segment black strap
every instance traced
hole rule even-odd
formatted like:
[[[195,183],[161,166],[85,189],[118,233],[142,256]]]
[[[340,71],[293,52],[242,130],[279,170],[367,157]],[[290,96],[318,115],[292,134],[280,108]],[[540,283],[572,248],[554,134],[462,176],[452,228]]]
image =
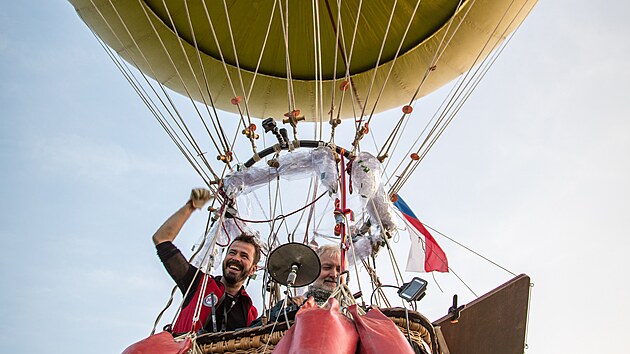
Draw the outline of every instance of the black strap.
[[[201,329],[204,331],[211,323],[213,332],[217,332],[216,313],[216,308],[218,308],[222,302],[225,296],[225,292],[223,295],[217,302],[216,305],[214,301],[215,296],[216,296],[213,291],[209,294],[215,295],[211,297],[212,301],[211,306],[211,313],[206,319]]]
[[[222,332],[226,331],[226,327],[227,323],[228,315],[236,303],[239,297],[240,293],[239,293],[234,297],[229,296],[225,291],[221,298],[217,301],[216,305],[213,301],[212,306],[211,314],[207,317],[202,329],[208,328],[211,323],[213,332],[217,332],[218,325],[216,319],[216,311],[223,303],[227,295],[232,301],[229,307],[229,309],[225,306],[223,306],[223,316],[220,327]]]
[[[238,297],[238,293],[237,296],[233,298],[231,297],[229,298],[233,301],[232,302],[228,310],[227,307],[228,306],[223,306],[224,313],[223,315],[223,319],[221,329],[222,333],[226,331],[226,327],[228,316],[228,314],[232,309],[237,301]]]

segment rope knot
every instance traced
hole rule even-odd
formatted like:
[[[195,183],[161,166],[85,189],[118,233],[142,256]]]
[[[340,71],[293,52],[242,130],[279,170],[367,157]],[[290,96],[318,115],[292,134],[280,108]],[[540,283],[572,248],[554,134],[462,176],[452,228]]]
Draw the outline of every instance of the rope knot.
[[[352,210],[348,208],[344,209],[341,209],[340,200],[336,198],[335,204],[334,215],[336,223],[334,230],[336,237],[341,235],[345,226],[345,216],[349,216],[350,220],[354,222],[354,214]]]

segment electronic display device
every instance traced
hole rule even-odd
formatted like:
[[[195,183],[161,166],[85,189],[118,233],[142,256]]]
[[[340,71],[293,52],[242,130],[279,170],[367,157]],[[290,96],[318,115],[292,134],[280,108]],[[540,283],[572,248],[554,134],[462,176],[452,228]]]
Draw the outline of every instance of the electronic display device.
[[[399,296],[404,299],[408,301],[417,301],[424,297],[427,286],[427,281],[418,277],[414,277],[411,281],[402,285],[398,291]]]

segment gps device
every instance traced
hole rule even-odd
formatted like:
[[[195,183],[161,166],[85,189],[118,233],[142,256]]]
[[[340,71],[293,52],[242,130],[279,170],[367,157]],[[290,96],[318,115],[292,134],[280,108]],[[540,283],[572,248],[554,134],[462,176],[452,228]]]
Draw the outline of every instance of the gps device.
[[[424,297],[427,286],[427,281],[418,277],[414,277],[410,282],[404,284],[399,288],[398,293],[400,297],[408,301],[418,301]]]

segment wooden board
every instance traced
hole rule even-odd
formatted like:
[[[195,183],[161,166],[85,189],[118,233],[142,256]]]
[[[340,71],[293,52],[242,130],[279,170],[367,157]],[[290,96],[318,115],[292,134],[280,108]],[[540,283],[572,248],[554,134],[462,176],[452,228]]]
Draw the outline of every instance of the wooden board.
[[[453,354],[493,354],[497,353],[506,354],[520,354],[524,353],[530,283],[529,276],[522,274],[466,305],[460,314],[459,322],[454,324],[450,322],[452,316],[448,315],[436,320],[433,324],[440,327],[449,352]]]

